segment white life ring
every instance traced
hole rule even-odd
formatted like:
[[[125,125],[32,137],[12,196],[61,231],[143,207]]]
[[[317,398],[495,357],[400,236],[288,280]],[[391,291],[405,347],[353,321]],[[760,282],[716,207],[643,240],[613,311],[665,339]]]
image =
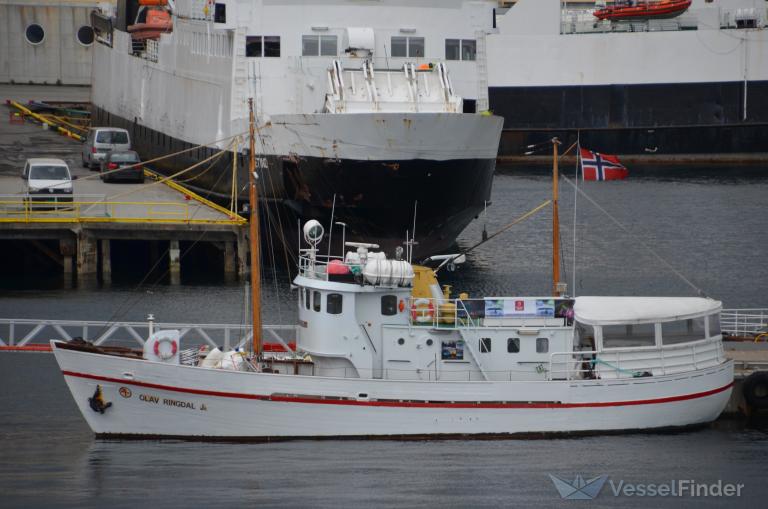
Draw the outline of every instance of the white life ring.
[[[430,299],[422,298],[413,300],[411,308],[411,316],[413,321],[420,323],[432,322],[434,318],[434,305]]]
[[[157,340],[154,345],[154,352],[157,357],[164,361],[170,359],[175,356],[178,350],[178,346],[177,341],[171,338],[165,337]],[[165,349],[161,351],[160,346],[160,342],[169,342],[171,346],[169,352]]]

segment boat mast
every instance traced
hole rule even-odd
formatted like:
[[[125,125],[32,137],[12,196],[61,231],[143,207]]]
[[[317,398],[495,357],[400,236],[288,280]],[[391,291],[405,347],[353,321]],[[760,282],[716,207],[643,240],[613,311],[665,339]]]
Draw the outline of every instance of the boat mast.
[[[552,199],[552,255],[553,295],[557,297],[561,296],[560,285],[560,267],[559,222],[558,199],[559,192],[558,187],[559,176],[558,165],[558,147],[560,143],[559,138],[552,138],[553,152],[553,157],[552,190],[553,194]]]
[[[256,183],[255,144],[255,124],[253,98],[249,98],[249,129],[250,133],[249,148],[249,196],[250,218],[250,235],[251,269],[250,274],[252,310],[252,349],[254,358],[258,359],[261,355],[261,340],[260,289],[260,248],[258,198]]]

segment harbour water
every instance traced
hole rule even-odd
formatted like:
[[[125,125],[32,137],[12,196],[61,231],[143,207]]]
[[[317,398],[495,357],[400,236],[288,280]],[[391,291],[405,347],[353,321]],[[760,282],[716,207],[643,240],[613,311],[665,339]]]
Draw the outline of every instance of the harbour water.
[[[582,504],[592,507],[758,507],[768,494],[763,474],[768,456],[768,427],[726,419],[704,429],[668,434],[645,434],[557,439],[484,441],[302,441],[266,444],[208,444],[165,441],[95,441],[78,412],[50,354],[4,353],[0,355],[0,494],[1,507],[134,507],[138,505],[172,507],[204,506],[345,507],[439,506],[450,507],[556,507]],[[768,307],[766,248],[768,244],[768,179],[758,171],[709,170],[633,175],[625,182],[580,183],[580,187],[609,213],[623,228],[581,197],[576,206],[576,295],[695,295],[699,290],[731,307]],[[245,321],[243,286],[204,276],[185,274],[179,287],[162,283],[137,286],[138,279],[68,288],[58,279],[2,278],[0,317],[112,320],[142,320],[150,311],[161,321],[237,323]],[[546,295],[550,288],[550,215],[545,210],[472,252],[467,263],[452,273],[440,273],[441,281],[471,295]],[[492,206],[459,238],[462,249],[479,242],[484,223],[491,234],[550,197],[550,182],[546,174],[501,174],[495,180]],[[662,497],[614,496],[613,490],[622,480],[626,484],[661,484],[679,481],[744,484],[740,497]],[[266,323],[294,322],[294,299],[285,270],[266,269],[264,287]],[[598,497],[591,502],[562,501],[548,473],[564,479],[610,477]],[[573,294],[573,189],[563,182],[560,206],[565,277]]]

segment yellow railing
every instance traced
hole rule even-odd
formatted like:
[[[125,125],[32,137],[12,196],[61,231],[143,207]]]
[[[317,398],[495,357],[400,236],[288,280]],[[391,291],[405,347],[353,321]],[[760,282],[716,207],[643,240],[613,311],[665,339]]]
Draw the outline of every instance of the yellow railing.
[[[30,199],[22,197],[18,199],[0,199],[0,223],[147,223],[170,224],[240,224],[232,219],[215,219],[195,218],[188,203],[170,202],[110,201],[63,201],[46,197],[45,201],[38,197]]]

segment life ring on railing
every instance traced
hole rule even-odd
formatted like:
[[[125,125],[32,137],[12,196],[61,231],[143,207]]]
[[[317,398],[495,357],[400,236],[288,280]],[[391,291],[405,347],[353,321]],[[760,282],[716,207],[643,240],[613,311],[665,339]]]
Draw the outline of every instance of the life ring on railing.
[[[178,350],[178,345],[175,339],[167,338],[161,338],[156,341],[154,345],[154,354],[162,360],[166,360],[170,359],[175,356]],[[170,349],[170,353],[164,350],[161,354],[160,346],[161,342],[170,342],[171,347]]]
[[[745,400],[750,407],[755,410],[762,410],[768,408],[768,372],[754,372],[747,377],[743,383],[742,390]]]
[[[411,308],[411,313],[412,321],[422,323],[432,322],[434,318],[434,305],[430,299],[422,298],[413,300]]]

